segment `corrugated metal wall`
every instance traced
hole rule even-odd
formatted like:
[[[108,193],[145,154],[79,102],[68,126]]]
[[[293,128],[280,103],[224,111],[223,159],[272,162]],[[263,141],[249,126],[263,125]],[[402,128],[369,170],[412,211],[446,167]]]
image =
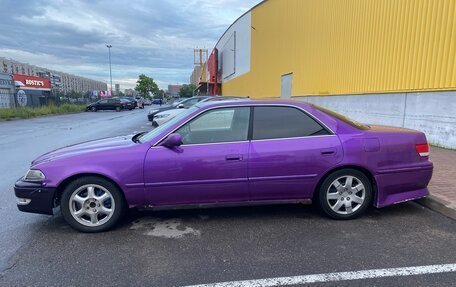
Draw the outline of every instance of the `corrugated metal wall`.
[[[427,90],[456,90],[456,0],[269,0],[260,5],[252,11],[252,25],[251,68],[249,73],[225,83],[222,88],[224,94],[249,95],[253,97],[276,97],[280,95],[280,82],[282,74],[293,73],[293,96],[331,94],[351,94]]]

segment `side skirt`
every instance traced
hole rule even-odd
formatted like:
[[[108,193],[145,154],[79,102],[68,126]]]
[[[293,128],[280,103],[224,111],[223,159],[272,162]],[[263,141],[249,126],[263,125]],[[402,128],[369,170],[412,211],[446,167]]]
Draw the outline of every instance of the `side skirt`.
[[[254,206],[274,205],[287,204],[302,204],[307,205],[312,204],[312,199],[295,199],[293,200],[273,200],[257,201],[235,202],[222,202],[214,203],[192,204],[170,205],[157,205],[139,206],[135,207],[141,210],[170,210],[193,209],[199,209],[216,208],[231,207]]]

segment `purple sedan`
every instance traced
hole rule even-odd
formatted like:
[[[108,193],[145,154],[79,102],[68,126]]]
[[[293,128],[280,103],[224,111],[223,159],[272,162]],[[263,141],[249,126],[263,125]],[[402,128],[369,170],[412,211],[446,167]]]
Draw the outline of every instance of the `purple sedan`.
[[[59,149],[41,156],[32,162],[30,170],[14,185],[19,211],[53,214],[59,205],[65,220],[75,229],[85,232],[95,232],[107,230],[116,224],[128,208],[136,207],[161,208],[223,206],[231,205],[317,202],[328,216],[337,219],[352,219],[362,214],[369,206],[381,207],[428,196],[427,186],[432,176],[433,165],[429,158],[429,148],[425,135],[421,132],[401,128],[363,125],[326,109],[303,102],[281,101],[235,101],[197,104],[163,125],[147,133],[97,140]]]

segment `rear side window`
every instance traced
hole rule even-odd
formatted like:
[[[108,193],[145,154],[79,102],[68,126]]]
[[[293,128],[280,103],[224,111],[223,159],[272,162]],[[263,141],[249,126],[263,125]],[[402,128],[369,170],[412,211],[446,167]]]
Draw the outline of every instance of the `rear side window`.
[[[296,108],[290,107],[255,107],[253,117],[253,133],[252,140],[271,139],[286,138],[303,137],[321,135],[326,135],[330,134],[328,131],[312,118],[302,111]]]

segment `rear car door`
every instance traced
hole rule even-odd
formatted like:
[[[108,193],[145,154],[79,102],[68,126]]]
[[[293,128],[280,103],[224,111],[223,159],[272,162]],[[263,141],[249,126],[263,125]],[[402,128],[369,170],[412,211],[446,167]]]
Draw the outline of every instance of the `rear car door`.
[[[226,202],[240,202],[249,200],[247,172],[249,146],[248,135],[250,111],[250,107],[226,107],[207,110],[174,131],[182,136],[183,145],[173,149],[160,146],[156,146],[150,149],[146,156],[144,169],[147,195],[149,204],[154,205],[207,204]]]
[[[101,110],[105,110],[107,108],[107,104],[108,100],[106,99],[102,100],[101,100],[97,102],[97,109]]]
[[[290,106],[256,106],[253,110],[253,122],[252,139],[249,152],[249,185],[251,200],[277,200],[306,199],[311,197],[318,178],[324,172],[342,160],[342,148],[339,138],[323,125],[307,113],[299,108]]]

